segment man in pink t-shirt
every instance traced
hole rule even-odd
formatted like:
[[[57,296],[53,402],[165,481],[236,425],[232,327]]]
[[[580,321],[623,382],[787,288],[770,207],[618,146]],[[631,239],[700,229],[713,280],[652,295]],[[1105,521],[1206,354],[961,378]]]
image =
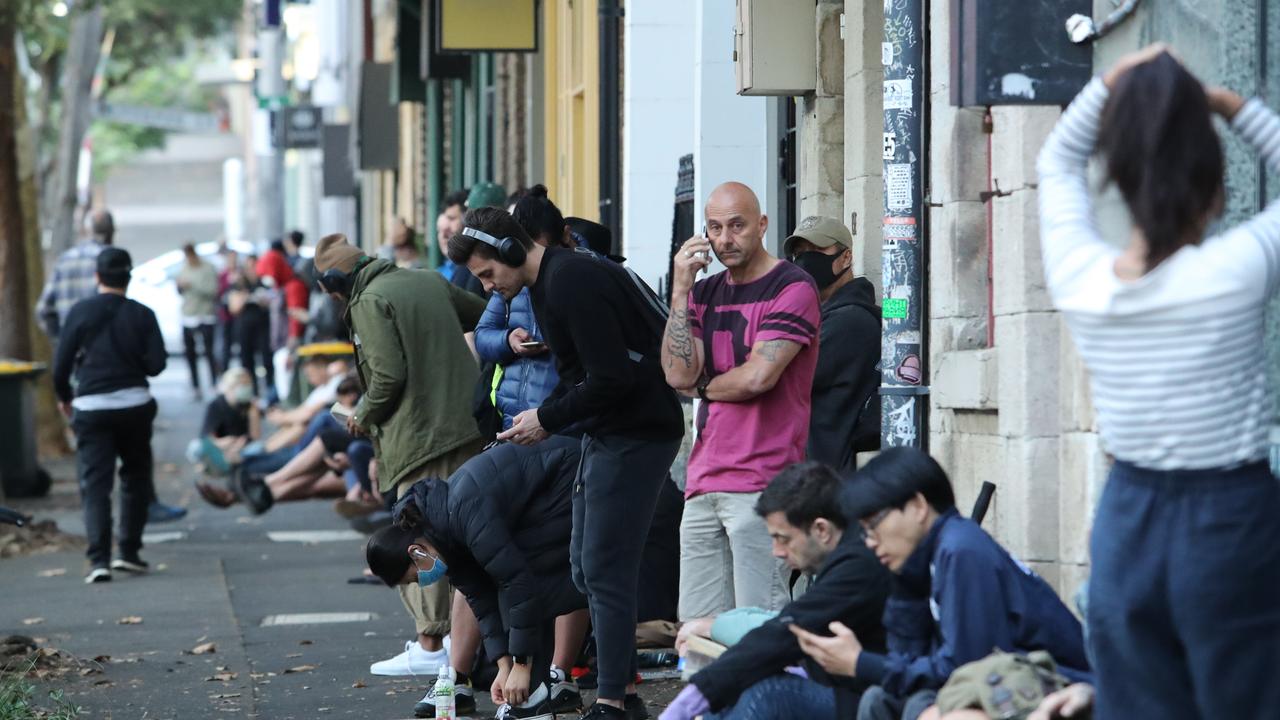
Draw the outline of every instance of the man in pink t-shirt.
[[[685,510],[682,522],[679,614],[682,621],[714,615],[736,607],[754,606],[777,611],[788,601],[785,567],[773,556],[770,536],[753,507],[762,489],[784,468],[803,459],[809,430],[811,389],[817,360],[820,307],[816,285],[804,270],[771,256],[762,246],[768,223],[752,190],[739,183],[726,183],[714,189],[705,206],[706,235],[688,239],[674,258],[671,313],[663,340],[662,359],[668,384],[687,395],[701,398],[696,420],[697,437],[688,466]],[[708,265],[712,248],[727,270],[695,283],[697,273]]]

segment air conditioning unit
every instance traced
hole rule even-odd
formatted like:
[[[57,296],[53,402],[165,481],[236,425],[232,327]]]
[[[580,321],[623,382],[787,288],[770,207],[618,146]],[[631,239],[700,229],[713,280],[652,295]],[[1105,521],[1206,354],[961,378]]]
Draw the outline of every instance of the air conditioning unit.
[[[738,94],[752,96],[796,96],[812,92],[816,89],[817,73],[816,5],[814,0],[737,0],[733,55]]]

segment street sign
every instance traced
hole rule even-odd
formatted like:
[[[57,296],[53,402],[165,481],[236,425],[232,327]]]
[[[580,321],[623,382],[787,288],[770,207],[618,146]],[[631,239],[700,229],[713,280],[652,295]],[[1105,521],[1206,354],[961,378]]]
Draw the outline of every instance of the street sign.
[[[282,148],[291,149],[314,148],[321,146],[322,117],[320,108],[312,106],[287,107],[277,113],[275,125],[276,145]]]

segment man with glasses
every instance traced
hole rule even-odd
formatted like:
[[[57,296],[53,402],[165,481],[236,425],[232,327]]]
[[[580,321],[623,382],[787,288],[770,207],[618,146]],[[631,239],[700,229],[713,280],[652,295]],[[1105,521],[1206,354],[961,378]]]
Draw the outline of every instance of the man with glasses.
[[[915,720],[934,700],[937,691],[957,667],[987,656],[994,648],[1010,652],[1048,651],[1058,663],[1060,672],[1075,682],[1091,682],[1081,625],[1046,582],[1012,556],[975,523],[958,514],[949,477],[931,457],[915,448],[889,448],[867,464],[846,488],[843,505],[848,518],[858,518],[865,544],[895,576],[895,589],[886,607],[884,623],[888,636],[889,653],[874,652],[849,628],[833,622],[831,638],[793,627],[803,650],[831,674],[859,679],[875,686],[862,695],[857,720]]]

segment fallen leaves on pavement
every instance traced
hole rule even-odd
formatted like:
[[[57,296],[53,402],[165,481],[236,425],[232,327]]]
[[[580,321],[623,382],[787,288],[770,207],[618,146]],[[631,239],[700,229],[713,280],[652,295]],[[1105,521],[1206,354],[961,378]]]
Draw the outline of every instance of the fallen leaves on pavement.
[[[39,572],[37,576],[44,578],[48,578],[66,575],[66,568],[50,568]]]
[[[143,618],[140,616],[127,616],[119,619],[117,623],[121,625],[139,625],[143,623]]]
[[[309,664],[303,664],[305,665],[296,666],[285,670],[283,674],[289,674],[309,672],[315,670],[318,666]]]
[[[21,527],[5,525],[0,528],[0,558],[7,558],[33,554],[42,554],[84,548],[86,544],[84,538],[67,534],[60,531],[53,520],[43,520]]]
[[[194,647],[190,652],[190,654],[197,655],[216,653],[216,643],[212,642],[205,642],[207,643],[200,644]]]

